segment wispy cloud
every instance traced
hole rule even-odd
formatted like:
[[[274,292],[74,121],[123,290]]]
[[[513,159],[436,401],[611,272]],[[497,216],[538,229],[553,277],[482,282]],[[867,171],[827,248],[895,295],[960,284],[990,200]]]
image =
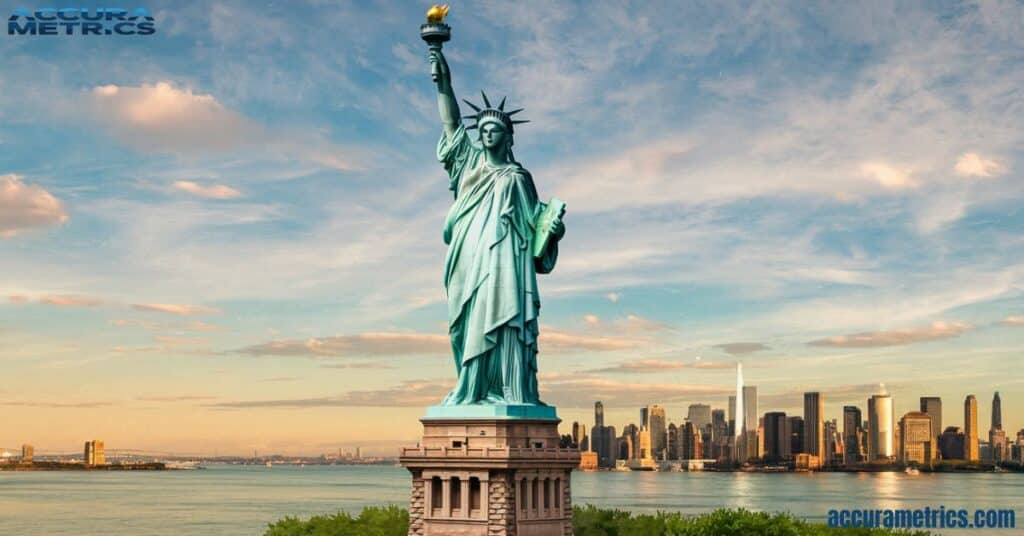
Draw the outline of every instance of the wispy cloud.
[[[53,295],[51,296],[44,296],[39,298],[39,303],[60,307],[93,307],[103,304],[102,300],[94,298],[82,296],[64,295]]]
[[[279,340],[242,348],[236,352],[256,356],[324,357],[423,355],[451,352],[450,339],[444,335],[417,333],[396,333],[380,332],[338,336],[300,340]]]
[[[424,406],[438,403],[451,387],[453,381],[427,380],[410,380],[391,388],[376,390],[356,390],[343,395],[294,399],[275,399],[225,402],[208,404],[212,407],[225,408],[295,408],[318,407],[359,407],[368,406],[379,407]]]
[[[240,191],[234,188],[220,184],[213,184],[205,185],[190,181],[179,180],[174,182],[172,186],[175,190],[188,193],[200,197],[210,199],[231,199],[239,197],[242,195]]]
[[[861,347],[865,348],[876,347],[899,346],[924,342],[929,342],[956,337],[972,329],[972,326],[966,324],[953,322],[935,322],[929,326],[925,327],[883,331],[865,332],[848,335],[837,336],[820,339],[809,342],[810,346],[833,347]]]
[[[135,304],[131,307],[138,311],[144,312],[163,313],[183,316],[213,314],[222,312],[219,309],[203,306],[175,304],[151,303],[146,304]]]
[[[94,408],[114,406],[115,402],[103,401],[64,402],[36,401],[0,401],[0,406],[31,407],[36,408],[59,409]]]
[[[142,396],[136,397],[136,400],[148,402],[194,402],[214,400],[219,397],[204,395],[169,395],[167,396]]]
[[[637,341],[619,337],[607,336],[600,336],[550,329],[542,330],[538,343],[539,351],[546,353],[568,353],[586,351],[613,351],[633,348],[637,345]]]
[[[395,369],[396,367],[387,363],[375,362],[357,362],[355,363],[327,363],[320,365],[321,368],[338,369],[357,369],[384,370]]]
[[[137,327],[149,330],[186,331],[211,332],[216,332],[225,331],[224,327],[217,325],[199,321],[170,323],[135,319],[115,319],[110,322],[112,326],[125,327]]]
[[[715,362],[699,360],[688,361],[657,359],[636,359],[619,363],[612,366],[594,369],[590,369],[584,372],[591,373],[620,374],[642,374],[670,372],[685,369],[732,369],[736,365],[729,363]]]
[[[1024,316],[1009,316],[1001,321],[1001,324],[1009,326],[1024,326]]]
[[[22,231],[36,228],[53,226],[65,223],[68,219],[68,215],[62,202],[45,189],[39,186],[24,183],[19,175],[0,175],[0,238],[10,238]]]
[[[957,161],[954,169],[961,176],[987,178],[1001,173],[1005,170],[1004,166],[992,159],[986,158],[974,152],[969,152],[960,156]]]
[[[727,353],[734,355],[739,355],[752,353],[770,349],[768,346],[762,343],[752,342],[736,342],[732,343],[717,344],[713,347],[721,349]]]
[[[190,346],[206,344],[210,341],[206,338],[183,337],[165,336],[156,336],[152,339],[157,343],[166,346],[171,346],[175,347],[180,346]]]

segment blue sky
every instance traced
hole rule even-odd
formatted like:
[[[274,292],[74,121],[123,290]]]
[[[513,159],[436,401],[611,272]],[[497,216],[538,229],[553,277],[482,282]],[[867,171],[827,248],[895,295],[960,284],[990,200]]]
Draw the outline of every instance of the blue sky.
[[[640,405],[660,402],[679,423],[692,401],[724,407],[738,359],[761,394],[761,410],[799,411],[800,392],[820,389],[830,418],[884,387],[895,395],[897,414],[915,409],[920,395],[943,396],[945,424],[962,425],[962,400],[976,393],[984,432],[992,391],[1001,391],[1007,430],[1024,427],[1024,379],[1014,372],[1024,347],[1024,190],[1020,170],[1024,105],[1024,8],[1014,2],[817,5],[773,2],[662,3],[472,2],[451,5],[452,41],[445,46],[458,97],[503,96],[531,122],[516,129],[515,156],[533,173],[541,196],[566,200],[568,232],[555,273],[542,277],[541,385],[545,400],[558,405],[564,420],[592,423],[592,401],[602,398],[614,425],[635,421]],[[424,44],[416,33],[428,3],[150,3],[158,31],[153,37],[3,37],[0,115],[0,408],[15,419],[0,432],[0,447],[33,442],[43,449],[69,449],[94,436],[125,447],[161,450],[315,452],[340,445],[390,445],[416,436],[422,407],[440,399],[454,381],[445,336],[442,223],[451,196],[434,152],[440,127]]]

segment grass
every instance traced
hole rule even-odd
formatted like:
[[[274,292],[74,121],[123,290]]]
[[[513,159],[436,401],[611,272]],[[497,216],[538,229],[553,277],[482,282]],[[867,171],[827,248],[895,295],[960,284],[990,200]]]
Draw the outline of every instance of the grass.
[[[832,529],[823,524],[808,523],[786,513],[771,514],[738,509],[721,509],[705,514],[692,516],[678,513],[636,514],[619,510],[602,509],[592,506],[578,507],[574,508],[573,526],[576,536],[646,536],[650,535],[681,536],[745,536],[749,535],[794,536],[838,535],[843,536],[929,535],[924,531],[901,531],[885,529]],[[287,517],[268,526],[265,536],[406,536],[410,517],[405,509],[395,506],[365,508],[357,517],[343,512],[331,515],[315,516],[307,520]]]

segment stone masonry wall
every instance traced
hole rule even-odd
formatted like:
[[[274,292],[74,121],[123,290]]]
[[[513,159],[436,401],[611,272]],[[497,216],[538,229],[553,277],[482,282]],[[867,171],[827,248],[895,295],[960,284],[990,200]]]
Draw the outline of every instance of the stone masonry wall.
[[[572,524],[573,506],[571,496],[571,470],[566,472],[563,480],[564,484],[562,487],[563,491],[562,504],[567,520],[564,530],[564,536],[573,536],[573,528]]]
[[[508,473],[503,471],[492,471],[490,477],[488,496],[489,503],[488,520],[489,518],[488,536],[510,536],[516,533],[515,521],[516,507],[515,486],[513,486]]]
[[[413,483],[410,501],[409,516],[409,525],[408,536],[422,536],[425,532],[424,524],[425,500],[424,491],[425,487],[421,472],[417,471],[413,473]]]

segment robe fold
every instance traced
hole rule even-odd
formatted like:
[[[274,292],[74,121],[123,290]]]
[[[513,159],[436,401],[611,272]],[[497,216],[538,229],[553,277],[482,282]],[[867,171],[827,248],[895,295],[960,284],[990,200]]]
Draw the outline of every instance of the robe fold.
[[[471,404],[542,404],[537,391],[537,322],[540,305],[535,274],[551,272],[557,259],[557,240],[552,240],[540,259],[532,255],[535,216],[543,209],[529,172],[516,163],[494,166],[488,162],[482,148],[471,141],[461,125],[451,137],[442,134],[437,150],[438,158],[448,173],[455,198],[445,221],[444,239],[448,247],[444,279],[449,307],[449,331],[458,379],[455,387],[444,401],[444,405]]]

